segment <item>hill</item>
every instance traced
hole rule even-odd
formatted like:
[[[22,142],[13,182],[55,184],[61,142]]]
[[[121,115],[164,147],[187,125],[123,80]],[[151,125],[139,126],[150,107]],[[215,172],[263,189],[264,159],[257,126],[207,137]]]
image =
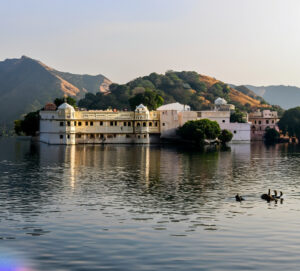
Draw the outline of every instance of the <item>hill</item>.
[[[266,101],[272,104],[276,104],[280,106],[285,109],[287,109],[298,106],[300,105],[300,88],[293,86],[286,86],[282,85],[272,86],[263,86],[259,87],[251,85],[247,85],[245,86],[254,92],[258,95],[263,97]]]
[[[117,109],[129,109],[129,104],[128,100],[137,93],[145,92],[146,90],[155,91],[163,97],[165,103],[179,102],[185,104],[189,104],[193,110],[211,109],[216,98],[220,97],[225,98],[228,102],[234,104],[238,109],[249,111],[255,108],[259,108],[263,107],[267,108],[272,106],[265,103],[263,99],[245,87],[243,89],[239,88],[235,89],[220,81],[214,78],[196,73],[192,71],[185,71],[179,72],[173,71],[169,71],[164,74],[151,73],[150,75],[137,78],[124,85],[110,84],[110,94],[105,94],[99,93],[95,95],[88,93],[85,98],[79,101],[79,106],[91,109],[105,109],[110,106]]]
[[[0,62],[0,129],[4,127],[12,127],[13,121],[21,117],[23,114],[40,109],[46,103],[52,101],[57,97],[61,97],[66,94],[80,100],[87,92],[95,93],[100,92],[107,92],[111,81],[102,75],[90,76],[92,75],[80,75],[62,72],[56,70],[38,61],[22,55],[21,59],[7,59]]]

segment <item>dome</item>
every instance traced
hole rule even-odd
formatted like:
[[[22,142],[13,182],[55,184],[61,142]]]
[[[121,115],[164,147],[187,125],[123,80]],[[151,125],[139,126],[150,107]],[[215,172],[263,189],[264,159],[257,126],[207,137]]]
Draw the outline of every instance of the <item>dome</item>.
[[[224,99],[219,97],[219,98],[216,99],[214,103],[217,105],[226,105],[227,103],[228,102]]]
[[[141,112],[145,111],[143,112],[148,111],[148,108],[142,104],[140,104],[140,105],[136,107],[135,111]]]
[[[58,107],[58,110],[62,110],[69,109],[72,111],[76,111],[74,109],[74,107],[73,107],[67,103],[66,102],[62,104]]]

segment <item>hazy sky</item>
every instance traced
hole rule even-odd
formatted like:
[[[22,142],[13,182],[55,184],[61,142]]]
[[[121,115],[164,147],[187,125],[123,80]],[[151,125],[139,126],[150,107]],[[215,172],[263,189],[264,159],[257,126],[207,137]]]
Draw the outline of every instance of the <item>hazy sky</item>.
[[[215,77],[227,83],[264,85],[273,84],[300,85],[300,0],[294,0],[25,0],[0,0],[0,61],[9,58],[19,58],[22,54],[37,59],[56,69],[74,73],[103,74],[115,82],[122,83],[153,72],[163,73],[167,70],[192,70]]]

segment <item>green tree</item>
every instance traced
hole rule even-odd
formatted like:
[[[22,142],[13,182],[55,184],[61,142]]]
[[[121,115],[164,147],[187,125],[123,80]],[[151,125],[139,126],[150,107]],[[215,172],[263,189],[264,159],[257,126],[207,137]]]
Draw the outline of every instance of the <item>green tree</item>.
[[[26,115],[25,114],[24,120],[21,121],[21,129],[24,134],[28,136],[35,136],[37,131],[39,131],[39,110],[35,112],[31,112]]]
[[[243,123],[247,122],[245,120],[245,114],[238,109],[235,110],[235,111],[231,113],[230,118],[230,122],[234,122]]]
[[[71,97],[67,97],[66,100],[67,103],[74,107],[76,107],[77,106],[76,101],[75,99]],[[61,98],[56,98],[54,101],[55,105],[58,107],[65,102],[65,98],[63,97]]]
[[[23,131],[22,130],[22,120],[15,120],[14,123],[14,130],[17,135],[21,135]]]
[[[278,124],[278,125],[280,129],[284,134],[288,133],[290,137],[291,136],[296,136],[300,141],[300,107],[294,107],[296,108],[292,108],[284,112],[284,113]]]
[[[221,142],[223,143],[221,144],[225,144],[231,141],[233,137],[233,134],[229,131],[225,129],[223,130],[222,131],[219,137],[218,137]]]
[[[280,134],[279,133],[276,129],[270,128],[268,129],[267,129],[265,134],[264,137],[265,142],[269,144],[273,144],[277,142],[278,142],[279,138],[280,138]]]
[[[148,107],[149,110],[155,110],[155,109],[163,104],[164,100],[158,93],[154,91],[147,90],[143,93],[139,93],[129,99],[129,103],[132,110],[136,110],[135,109],[137,105],[142,104]]]
[[[183,126],[178,129],[178,134],[181,138],[192,141],[198,145],[200,145],[200,146],[204,144],[205,139],[215,139],[219,137],[221,133],[221,130],[219,125],[216,121],[212,121],[208,119],[202,119],[200,120],[190,121],[186,122]]]

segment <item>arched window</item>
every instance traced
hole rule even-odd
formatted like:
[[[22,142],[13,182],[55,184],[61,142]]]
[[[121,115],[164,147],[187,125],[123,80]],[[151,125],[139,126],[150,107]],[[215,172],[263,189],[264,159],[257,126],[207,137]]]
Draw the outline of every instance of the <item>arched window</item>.
[[[140,127],[140,122],[137,122],[137,127]]]
[[[149,122],[149,126],[152,127],[152,122]]]
[[[143,122],[143,127],[146,127],[146,122]]]

